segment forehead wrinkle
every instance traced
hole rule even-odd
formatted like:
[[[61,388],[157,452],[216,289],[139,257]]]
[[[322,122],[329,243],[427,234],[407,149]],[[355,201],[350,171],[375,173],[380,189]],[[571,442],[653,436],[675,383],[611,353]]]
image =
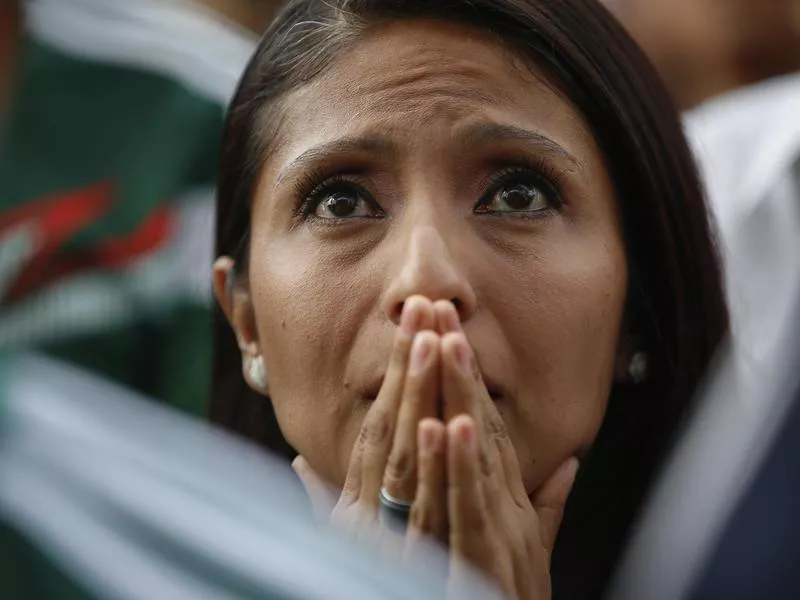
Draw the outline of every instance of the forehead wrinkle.
[[[304,171],[312,165],[333,155],[366,154],[388,157],[395,156],[398,152],[397,146],[388,136],[380,134],[369,134],[358,137],[346,137],[323,143],[308,149],[289,161],[285,167],[281,169],[276,178],[274,187],[278,187],[282,181],[293,173]]]
[[[485,71],[468,66],[442,62],[433,69],[430,64],[422,64],[416,67],[404,67],[395,72],[385,71],[366,76],[361,80],[361,84],[353,87],[351,94],[364,100],[373,98],[380,104],[390,101],[402,103],[421,103],[435,98],[459,101],[464,99],[493,104],[505,104],[510,100],[503,87],[498,85],[490,92],[486,91],[487,75]]]

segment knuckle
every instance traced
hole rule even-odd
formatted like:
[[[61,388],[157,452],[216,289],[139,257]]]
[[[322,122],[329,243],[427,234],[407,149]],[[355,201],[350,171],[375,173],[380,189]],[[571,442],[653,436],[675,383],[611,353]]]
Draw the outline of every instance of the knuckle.
[[[394,483],[403,483],[410,479],[413,474],[414,466],[414,461],[410,449],[406,448],[394,449],[391,454],[387,464],[386,475],[387,481]]]
[[[373,445],[385,439],[389,432],[390,424],[388,415],[383,411],[371,411],[365,419],[359,434],[358,443],[362,446]]]
[[[487,420],[489,433],[493,440],[502,441],[508,439],[508,431],[504,421],[499,414],[491,414]]]
[[[478,453],[478,458],[480,471],[482,476],[486,478],[490,478],[493,474],[493,470],[491,461],[485,447],[481,447]]]
[[[462,525],[464,530],[470,533],[470,535],[483,536],[488,532],[488,521],[484,512],[484,511],[474,508],[474,509],[465,511],[465,512],[462,516]]]

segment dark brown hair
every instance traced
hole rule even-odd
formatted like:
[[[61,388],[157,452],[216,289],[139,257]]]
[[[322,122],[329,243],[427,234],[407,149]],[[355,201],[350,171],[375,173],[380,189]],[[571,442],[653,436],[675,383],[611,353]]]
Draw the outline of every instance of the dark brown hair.
[[[243,274],[249,245],[250,203],[259,170],[278,131],[277,116],[283,96],[316,78],[358,39],[364,28],[393,19],[430,18],[467,25],[487,32],[542,74],[582,114],[602,150],[621,208],[630,276],[627,320],[644,342],[651,363],[648,383],[638,386],[615,385],[598,439],[584,462],[568,506],[553,559],[554,590],[557,598],[600,598],[644,496],[690,404],[699,381],[727,328],[727,315],[717,258],[698,176],[675,109],[657,75],[634,42],[597,0],[297,0],[289,4],[262,38],[229,109],[223,143],[218,192],[217,255],[232,255]],[[292,455],[279,431],[269,401],[251,394],[242,381],[240,352],[228,327],[217,319],[213,420],[278,452]]]

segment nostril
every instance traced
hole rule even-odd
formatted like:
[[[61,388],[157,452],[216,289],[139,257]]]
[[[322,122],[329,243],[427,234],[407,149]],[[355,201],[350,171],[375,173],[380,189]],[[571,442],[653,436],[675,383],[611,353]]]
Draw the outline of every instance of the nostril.
[[[396,304],[391,312],[390,317],[391,321],[399,326],[405,303],[406,302],[402,301]]]

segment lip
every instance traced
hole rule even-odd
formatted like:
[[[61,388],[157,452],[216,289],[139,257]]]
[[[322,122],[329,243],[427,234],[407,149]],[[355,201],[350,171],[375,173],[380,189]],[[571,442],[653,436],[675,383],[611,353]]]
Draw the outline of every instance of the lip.
[[[496,403],[508,395],[505,389],[496,379],[486,373],[482,373],[482,377],[488,393],[491,399]],[[363,397],[369,401],[374,401],[377,397],[383,384],[385,378],[385,374],[381,374],[372,379],[368,386],[364,387]]]

